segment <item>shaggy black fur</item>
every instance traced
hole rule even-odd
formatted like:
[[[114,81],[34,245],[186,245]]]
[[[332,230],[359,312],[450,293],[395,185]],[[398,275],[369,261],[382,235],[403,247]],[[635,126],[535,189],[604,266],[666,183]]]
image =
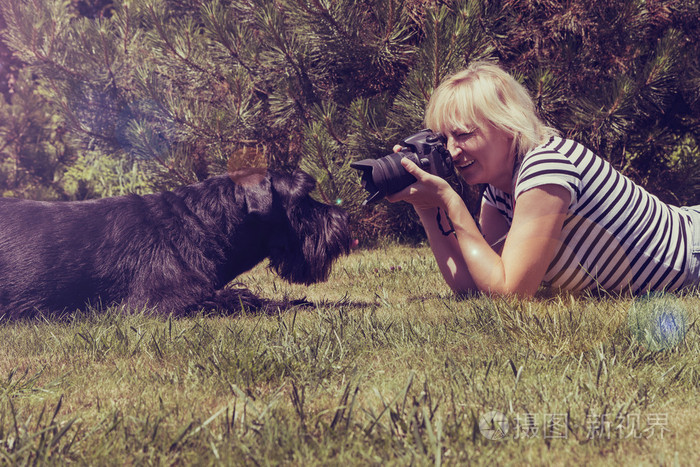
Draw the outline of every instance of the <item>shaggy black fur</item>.
[[[131,307],[153,307],[162,313],[187,314],[202,309],[216,309],[233,314],[242,308],[259,308],[271,303],[260,299],[246,289],[224,288],[233,279],[268,257],[271,268],[288,281],[307,284],[327,279],[334,259],[348,251],[350,244],[347,216],[341,209],[316,202],[309,195],[315,185],[314,179],[301,170],[292,174],[272,173],[255,174],[233,181],[228,174],[168,192],[142,196],[133,195],[80,202],[43,202],[0,198],[0,315],[11,318],[31,315],[37,312],[71,312],[88,304],[103,305],[124,302]]]

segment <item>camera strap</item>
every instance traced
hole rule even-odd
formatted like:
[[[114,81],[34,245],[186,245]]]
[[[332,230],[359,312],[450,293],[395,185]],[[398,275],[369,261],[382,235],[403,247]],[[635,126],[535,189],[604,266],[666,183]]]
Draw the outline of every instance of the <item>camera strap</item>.
[[[436,218],[439,229],[443,236],[448,236],[451,234],[455,233],[455,230],[452,223],[450,218],[446,214],[447,221],[450,227],[450,230],[446,231],[444,229],[442,225],[442,221],[441,212],[440,208],[438,206],[437,212],[437,216]]]

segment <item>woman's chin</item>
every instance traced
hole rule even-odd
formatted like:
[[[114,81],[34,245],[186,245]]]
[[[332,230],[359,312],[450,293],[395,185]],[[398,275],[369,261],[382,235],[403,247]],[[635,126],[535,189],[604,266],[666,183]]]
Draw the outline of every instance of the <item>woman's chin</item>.
[[[468,168],[458,170],[458,173],[465,182],[470,185],[474,185],[486,182],[480,180],[478,175],[478,171],[474,170],[473,166],[466,167]]]

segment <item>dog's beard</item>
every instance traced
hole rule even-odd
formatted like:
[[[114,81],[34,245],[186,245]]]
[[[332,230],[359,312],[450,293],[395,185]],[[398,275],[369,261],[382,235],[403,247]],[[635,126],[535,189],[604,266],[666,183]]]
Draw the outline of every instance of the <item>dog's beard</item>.
[[[308,284],[327,280],[333,263],[338,256],[348,253],[350,245],[350,236],[347,226],[347,214],[339,209],[323,205],[314,201],[309,201],[315,205],[306,207],[304,203],[291,207],[289,215],[290,223],[287,227],[290,231],[284,237],[272,250],[270,257],[270,266],[282,277],[290,282]]]

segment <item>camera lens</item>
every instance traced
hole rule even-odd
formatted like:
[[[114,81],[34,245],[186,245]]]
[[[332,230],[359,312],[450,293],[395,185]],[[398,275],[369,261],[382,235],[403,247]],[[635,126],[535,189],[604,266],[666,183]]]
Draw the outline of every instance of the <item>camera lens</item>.
[[[375,184],[386,187],[386,195],[397,193],[403,189],[416,181],[415,177],[408,173],[401,164],[401,159],[406,156],[415,161],[416,157],[413,153],[400,152],[391,154],[379,159],[377,167],[374,172]]]
[[[362,175],[361,179],[363,187],[370,193],[370,197],[362,204],[378,201],[385,196],[396,193],[415,182],[415,178],[405,170],[401,164],[401,158],[408,157],[415,162],[417,162],[417,157],[414,153],[408,152],[393,153],[376,160],[368,159],[350,164],[351,167],[362,171]]]
[[[379,159],[367,159],[349,164],[351,167],[361,171],[361,179],[362,185],[370,195],[364,204],[378,201],[384,197],[398,192],[415,182],[415,178],[405,170],[401,164],[401,159],[405,157],[412,161],[422,169],[444,178],[454,175],[454,171],[450,154],[444,147],[445,141],[441,135],[434,133],[429,129],[425,129],[402,140],[402,151],[390,154]]]

